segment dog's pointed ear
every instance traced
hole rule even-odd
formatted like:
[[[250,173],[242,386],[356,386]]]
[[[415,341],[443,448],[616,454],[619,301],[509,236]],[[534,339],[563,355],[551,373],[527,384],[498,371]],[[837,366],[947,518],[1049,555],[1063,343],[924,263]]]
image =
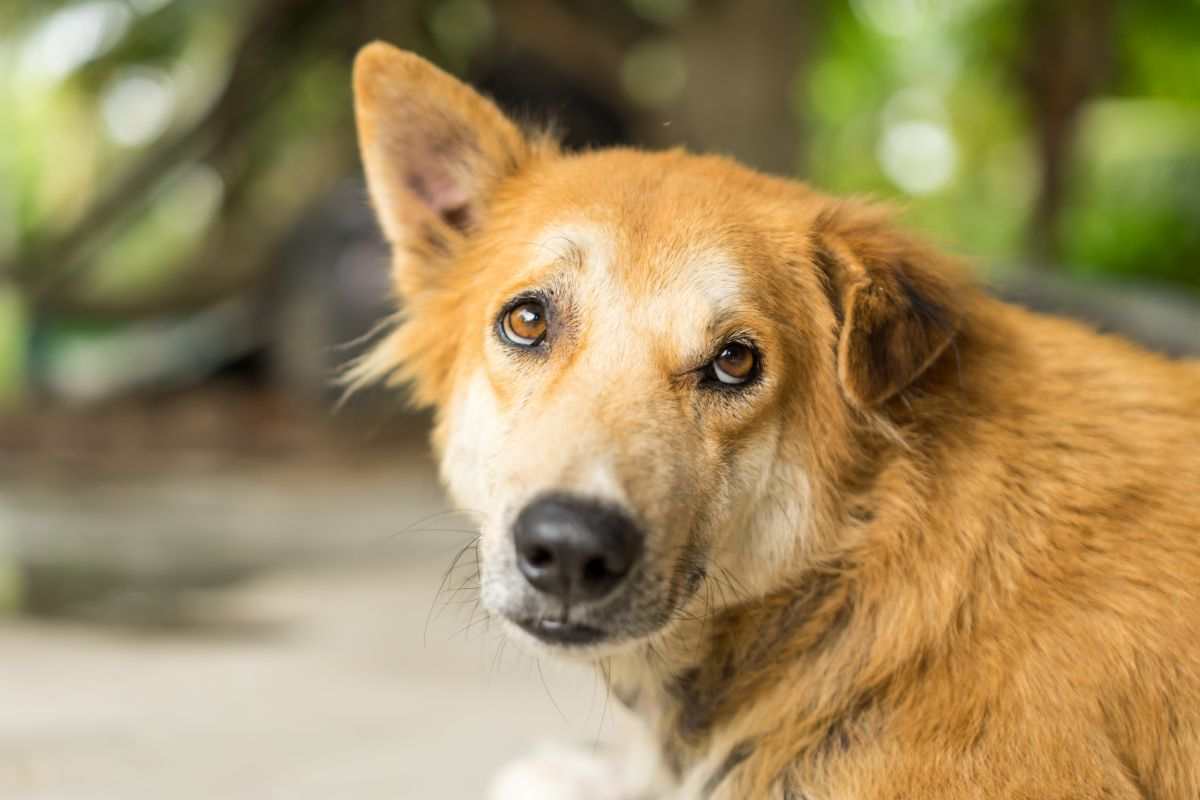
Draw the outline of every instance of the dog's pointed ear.
[[[861,408],[876,408],[912,385],[945,353],[960,331],[963,318],[963,300],[954,269],[943,255],[895,229],[885,213],[871,208],[840,206],[822,215],[813,229],[813,261],[824,284],[837,322],[837,365],[839,382],[849,402]]]
[[[377,41],[362,48],[354,63],[354,94],[359,143],[371,197],[383,232],[397,252],[397,285],[403,292],[420,284],[419,268],[419,264],[444,260],[483,221],[492,190],[501,179],[517,171],[530,154],[530,145],[519,129],[492,102],[422,58]]]

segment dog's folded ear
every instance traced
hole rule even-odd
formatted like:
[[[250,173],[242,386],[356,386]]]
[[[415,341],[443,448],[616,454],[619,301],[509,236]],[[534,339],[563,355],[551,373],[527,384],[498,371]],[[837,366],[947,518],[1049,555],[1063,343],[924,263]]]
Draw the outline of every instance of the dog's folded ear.
[[[491,102],[460,81],[416,55],[377,41],[362,48],[354,63],[354,93],[359,142],[370,194],[384,233],[397,252],[397,284],[402,292],[420,286],[419,264],[444,260],[482,222],[492,190],[500,180],[519,169],[531,150],[521,131]]]
[[[838,326],[837,363],[839,381],[849,402],[861,408],[878,407],[913,384],[946,352],[963,325],[963,299],[955,269],[942,254],[894,229],[886,214],[876,209],[843,204],[821,215],[814,229],[812,258],[828,294]]]

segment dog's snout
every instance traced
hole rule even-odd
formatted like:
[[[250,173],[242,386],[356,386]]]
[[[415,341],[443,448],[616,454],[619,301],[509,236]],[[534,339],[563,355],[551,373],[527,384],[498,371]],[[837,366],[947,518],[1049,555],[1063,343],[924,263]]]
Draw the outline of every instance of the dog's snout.
[[[619,509],[592,500],[563,495],[548,495],[533,501],[520,512],[514,526],[514,538],[519,569],[531,585],[542,592],[569,602],[597,600],[611,593],[628,574],[641,554],[644,538],[631,518]]]

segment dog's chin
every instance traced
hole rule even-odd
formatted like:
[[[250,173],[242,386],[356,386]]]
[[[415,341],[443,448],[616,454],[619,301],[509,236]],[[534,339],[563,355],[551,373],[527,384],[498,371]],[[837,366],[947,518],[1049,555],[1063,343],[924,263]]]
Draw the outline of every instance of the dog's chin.
[[[699,582],[689,581],[683,573],[675,576],[670,591],[652,597],[644,588],[639,597],[636,585],[627,589],[624,597],[611,598],[607,608],[574,608],[564,618],[561,606],[551,607],[525,589],[494,581],[485,581],[481,591],[482,604],[493,618],[500,620],[506,636],[536,655],[549,655],[575,661],[592,662],[630,652],[660,636],[680,622],[679,610],[695,596]]]
[[[501,615],[505,634],[534,653],[540,655],[549,655],[574,661],[593,662],[628,651],[647,638],[646,634],[632,634],[581,623],[564,623],[553,620],[539,620],[514,618]]]

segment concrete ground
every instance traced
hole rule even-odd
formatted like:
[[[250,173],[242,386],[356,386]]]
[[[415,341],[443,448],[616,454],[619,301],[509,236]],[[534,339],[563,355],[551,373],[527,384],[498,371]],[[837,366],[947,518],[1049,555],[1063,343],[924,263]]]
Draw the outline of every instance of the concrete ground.
[[[469,607],[441,614],[430,625],[427,644],[422,633],[444,559],[426,551],[404,564],[297,572],[269,577],[209,600],[208,619],[191,629],[151,633],[70,623],[8,622],[0,632],[0,798],[79,800],[223,798],[357,798],[480,798],[496,767],[547,739],[590,741],[605,727],[605,694],[591,674],[550,663],[537,664],[478,625],[463,633]]]
[[[484,797],[488,779],[500,765],[547,740],[594,743],[616,715],[591,672],[555,663],[537,663],[472,616],[473,582],[429,613],[445,569],[465,541],[462,519],[426,518],[445,509],[422,442],[397,461],[380,455],[373,467],[356,454],[301,466],[293,457],[266,459],[277,466],[197,468],[179,482],[165,470],[145,469],[136,483],[124,473],[99,484],[90,471],[51,483],[8,476],[0,495],[0,529],[26,558],[42,557],[52,537],[77,544],[92,562],[106,552],[150,575],[182,575],[172,570],[213,557],[198,547],[201,541],[255,565],[246,577],[222,587],[204,582],[175,596],[169,620],[116,614],[0,618],[0,797],[4,800],[117,800],[405,798],[448,800]],[[451,584],[469,579],[469,565],[453,574]],[[299,557],[280,556],[288,539]],[[149,592],[143,604],[158,604],[160,595]]]

